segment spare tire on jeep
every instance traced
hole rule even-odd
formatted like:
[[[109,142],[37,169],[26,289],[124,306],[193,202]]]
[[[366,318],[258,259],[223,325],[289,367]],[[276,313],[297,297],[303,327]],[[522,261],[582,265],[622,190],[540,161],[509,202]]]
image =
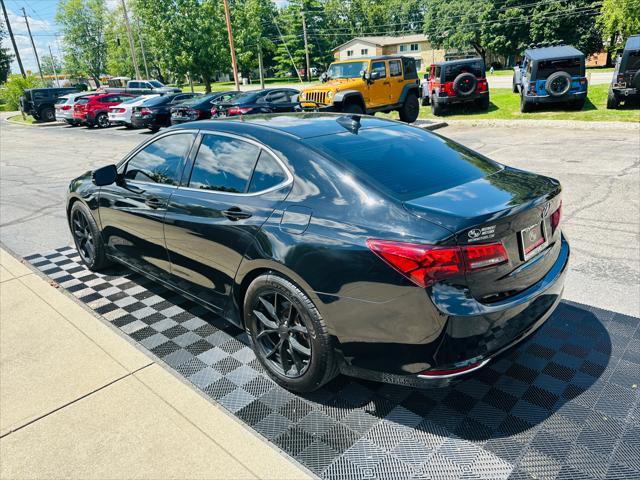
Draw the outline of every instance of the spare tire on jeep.
[[[458,75],[454,80],[453,85],[453,89],[459,97],[463,97],[471,95],[475,90],[477,85],[477,81],[476,77],[472,74],[468,72],[463,72]]]
[[[549,95],[553,97],[560,97],[568,93],[571,87],[572,78],[567,72],[563,71],[558,71],[551,74],[547,79],[545,88]]]

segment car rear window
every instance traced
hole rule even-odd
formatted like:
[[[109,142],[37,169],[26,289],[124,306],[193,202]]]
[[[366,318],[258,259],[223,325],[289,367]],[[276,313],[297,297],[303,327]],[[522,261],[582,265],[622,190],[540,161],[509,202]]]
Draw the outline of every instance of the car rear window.
[[[464,183],[488,176],[502,169],[500,165],[451,141],[417,128],[401,125],[382,128],[362,129],[356,134],[346,132],[341,134],[321,136],[307,139],[310,144],[327,154],[337,162],[353,173],[354,177],[365,181],[398,200],[405,201],[442,191]]]
[[[162,96],[158,96],[160,97],[154,97],[144,101],[143,104],[145,106],[158,106],[162,105],[167,104],[172,100],[172,97]]]
[[[626,69],[629,70],[640,70],[640,50],[635,50],[637,51],[633,51],[629,52],[627,62]]]
[[[582,76],[583,66],[581,58],[567,58],[569,59],[546,60],[540,61],[537,68],[536,79],[545,79],[554,72],[560,71],[564,71],[573,76]]]
[[[444,81],[447,82],[454,81],[456,77],[462,73],[470,73],[477,77],[484,77],[484,68],[482,62],[477,62],[473,62],[457,64],[447,65],[444,66],[445,72],[444,70],[445,77]]]
[[[76,101],[76,104],[85,104],[89,102],[92,97],[82,97]]]
[[[60,97],[56,100],[55,104],[63,104],[68,102],[69,98],[65,97]]]

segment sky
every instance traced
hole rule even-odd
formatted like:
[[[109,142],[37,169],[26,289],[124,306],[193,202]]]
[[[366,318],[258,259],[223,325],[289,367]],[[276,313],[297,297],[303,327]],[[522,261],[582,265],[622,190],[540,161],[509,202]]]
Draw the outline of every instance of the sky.
[[[55,58],[62,58],[62,37],[55,21],[55,16],[58,0],[4,0],[7,12],[24,68],[31,71],[35,74],[37,70],[37,65],[32,47],[29,38],[21,8],[25,9],[38,54],[41,61],[45,54],[49,56],[49,45]],[[8,35],[2,42],[3,47],[9,48],[10,53],[14,52]],[[14,58],[11,68],[13,73],[19,73],[19,67]],[[107,7],[113,7],[118,0],[107,0]],[[285,4],[287,0],[273,0],[280,5]]]

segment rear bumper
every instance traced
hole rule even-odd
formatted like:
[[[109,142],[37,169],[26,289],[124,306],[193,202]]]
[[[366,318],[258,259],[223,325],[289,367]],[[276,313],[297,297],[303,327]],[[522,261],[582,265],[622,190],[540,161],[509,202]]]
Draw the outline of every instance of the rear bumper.
[[[640,91],[638,89],[634,88],[620,88],[614,87],[613,90],[614,94],[618,97],[625,97],[636,96],[640,95]]]
[[[547,95],[537,95],[535,96],[525,95],[526,103],[538,104],[557,103],[571,101],[577,101],[581,100],[586,99],[587,95],[587,90],[582,92],[570,93],[559,97],[555,97]]]
[[[487,304],[479,303],[463,290],[446,286],[432,290],[431,298],[441,318],[421,320],[425,322],[441,323],[441,330],[427,343],[387,343],[381,346],[371,343],[364,345],[360,343],[355,350],[344,344],[341,351],[347,360],[342,369],[345,374],[378,381],[418,387],[435,387],[446,386],[484,366],[497,356],[521,342],[541,327],[554,311],[561,300],[570,252],[566,239],[562,237],[557,259],[545,276],[526,290],[503,301]],[[396,318],[396,324],[398,331],[412,326],[402,324],[402,319]],[[432,375],[439,371],[453,372],[440,375]],[[409,303],[406,296],[401,302]]]
[[[56,110],[55,113],[55,117],[56,121],[70,121],[74,120],[73,116],[73,112],[67,111],[60,111]]]
[[[486,92],[477,92],[465,97],[454,96],[440,97],[441,96],[436,97],[438,103],[443,105],[447,105],[463,103],[474,102],[481,99],[490,97],[488,89]]]

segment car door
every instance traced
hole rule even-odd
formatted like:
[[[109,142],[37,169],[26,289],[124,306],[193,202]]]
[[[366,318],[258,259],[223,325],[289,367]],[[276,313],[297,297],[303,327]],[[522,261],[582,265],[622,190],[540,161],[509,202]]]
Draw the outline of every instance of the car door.
[[[219,312],[225,311],[236,273],[245,252],[262,226],[280,202],[286,198],[292,184],[292,176],[273,152],[254,141],[220,133],[212,134],[201,135],[201,142],[195,156],[191,172],[183,180],[184,186],[179,187],[171,197],[165,219],[165,239],[171,265],[172,281],[178,288],[197,297]]]
[[[369,97],[369,101],[368,103],[370,107],[376,107],[388,104],[390,84],[387,72],[386,61],[373,61],[371,64],[371,70],[370,74],[377,73],[377,78],[371,80],[368,87]]]
[[[282,89],[280,90],[275,90],[270,92],[265,99],[270,110],[275,113],[282,112],[292,112],[297,105],[298,104],[293,102],[293,96],[297,93],[295,90],[287,89]]]
[[[99,200],[99,217],[102,229],[103,237],[108,253],[149,275],[162,279],[168,278],[170,269],[164,240],[163,223],[169,199],[179,184],[188,155],[196,137],[196,133],[191,131],[178,131],[165,134],[152,140],[137,150],[118,166],[119,179],[116,183],[101,188]]]
[[[390,87],[388,90],[388,103],[391,104],[398,103],[405,83],[403,73],[402,63],[400,59],[388,60],[389,74],[389,79]]]

